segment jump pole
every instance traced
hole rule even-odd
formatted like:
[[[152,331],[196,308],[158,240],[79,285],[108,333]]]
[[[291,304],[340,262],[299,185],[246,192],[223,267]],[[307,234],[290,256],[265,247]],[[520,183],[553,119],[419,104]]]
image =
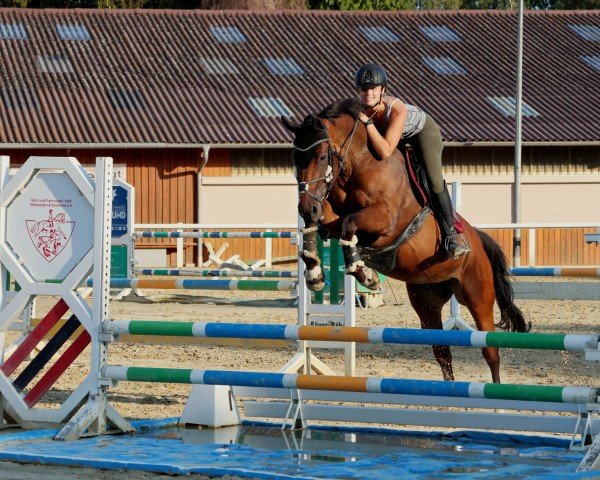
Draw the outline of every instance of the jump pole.
[[[590,387],[571,387],[471,382],[441,381],[371,377],[346,377],[317,375],[207,370],[143,367],[133,367],[109,365],[102,368],[102,376],[117,381],[125,381],[211,385],[221,385],[289,389],[323,390],[332,391],[436,396],[541,402],[564,403],[597,403],[600,392],[600,388]]]
[[[576,351],[599,350],[600,335],[498,332],[394,328],[337,327],[293,325],[218,323],[188,322],[170,322],[147,320],[113,320],[105,324],[105,330],[117,335],[125,334],[143,336],[147,335],[164,336],[214,338],[264,339],[298,341],[350,342],[380,344],[429,345],[472,347],[486,347]]]
[[[244,270],[222,269],[174,269],[134,268],[134,273],[139,275],[158,276],[178,276],[201,277],[241,277],[264,278],[297,278],[297,272],[278,270]]]
[[[296,288],[298,282],[283,280],[278,281],[270,280],[220,280],[198,279],[110,279],[110,288],[155,289],[216,290],[235,290],[258,291],[290,291]],[[93,279],[88,279],[87,286],[90,287],[94,285]]]
[[[145,231],[141,232],[135,232],[134,236],[138,238],[211,238],[215,239],[226,238],[268,238],[272,239],[277,238],[297,238],[297,232],[293,231],[284,231],[278,232],[269,231],[239,232],[228,232],[224,231],[220,232],[182,232],[178,231],[174,232],[168,231]]]
[[[513,267],[511,270],[512,275],[524,277],[536,276],[545,277],[572,277],[576,278],[580,277],[585,278],[600,278],[600,268],[596,267],[558,267],[552,266],[550,267]]]

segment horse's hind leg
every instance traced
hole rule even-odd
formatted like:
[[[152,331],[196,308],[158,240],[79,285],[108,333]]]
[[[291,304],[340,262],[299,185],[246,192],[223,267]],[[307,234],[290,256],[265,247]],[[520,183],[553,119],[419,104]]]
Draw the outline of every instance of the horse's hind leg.
[[[470,275],[466,270],[459,294],[460,303],[466,306],[471,314],[479,331],[495,331],[493,306],[494,308],[495,295],[493,277],[490,275]],[[500,360],[498,348],[494,347],[482,347],[482,353],[490,369],[493,383],[500,383]]]
[[[450,282],[444,282],[442,283],[425,285],[413,284],[407,284],[407,291],[412,306],[418,315],[423,329],[443,329],[442,316],[442,308],[452,296]],[[444,380],[454,380],[454,376],[452,366],[452,357],[450,347],[446,346],[432,346],[433,354],[441,368]]]

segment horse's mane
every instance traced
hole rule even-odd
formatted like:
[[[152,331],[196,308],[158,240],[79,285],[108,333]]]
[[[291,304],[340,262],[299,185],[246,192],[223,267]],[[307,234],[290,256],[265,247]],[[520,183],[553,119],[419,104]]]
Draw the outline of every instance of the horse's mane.
[[[350,98],[337,101],[323,109],[317,116],[322,119],[333,120],[344,114],[351,116],[356,121],[358,117],[358,112],[362,109],[362,105],[358,99],[354,98]]]

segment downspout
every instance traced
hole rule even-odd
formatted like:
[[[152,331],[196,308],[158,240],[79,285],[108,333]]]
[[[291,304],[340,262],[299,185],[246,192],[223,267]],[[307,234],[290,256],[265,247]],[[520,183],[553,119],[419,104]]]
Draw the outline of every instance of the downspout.
[[[202,159],[199,166],[197,174],[197,184],[196,188],[197,200],[197,214],[196,223],[202,224],[202,215],[201,210],[202,204],[201,200],[202,194],[202,172],[207,163],[209,158],[210,146],[206,144],[202,146]],[[197,266],[201,267],[203,262],[202,258],[203,244],[203,239],[199,237],[197,245]]]

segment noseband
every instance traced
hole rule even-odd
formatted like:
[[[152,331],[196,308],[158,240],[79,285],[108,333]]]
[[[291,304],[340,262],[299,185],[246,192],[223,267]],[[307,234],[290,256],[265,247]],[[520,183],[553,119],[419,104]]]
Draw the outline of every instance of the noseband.
[[[334,184],[333,171],[333,159],[338,158],[338,176],[344,169],[345,158],[348,154],[349,149],[358,124],[358,120],[356,120],[351,132],[344,142],[341,147],[348,143],[346,150],[346,154],[343,156],[331,147],[331,140],[328,134],[325,137],[318,140],[311,145],[305,148],[298,147],[297,145],[293,144],[294,149],[300,152],[306,152],[323,143],[328,141],[328,166],[325,175],[308,181],[298,183],[299,195],[307,194],[316,201],[323,207],[323,203],[327,198]],[[326,187],[321,200],[308,190],[310,184],[319,182],[326,181]]]

